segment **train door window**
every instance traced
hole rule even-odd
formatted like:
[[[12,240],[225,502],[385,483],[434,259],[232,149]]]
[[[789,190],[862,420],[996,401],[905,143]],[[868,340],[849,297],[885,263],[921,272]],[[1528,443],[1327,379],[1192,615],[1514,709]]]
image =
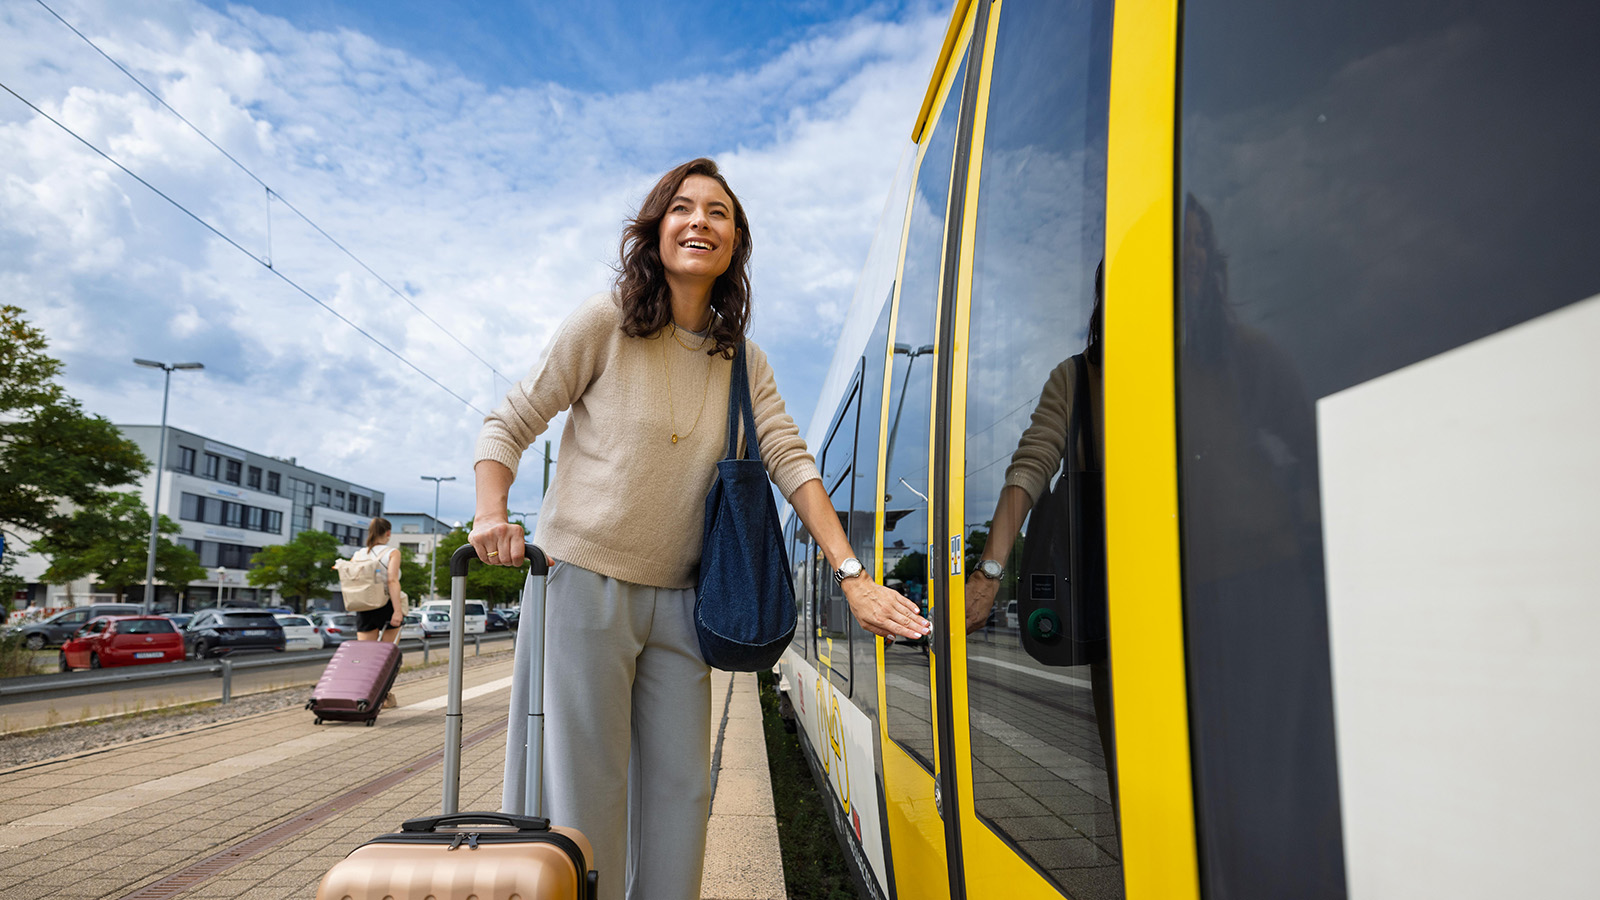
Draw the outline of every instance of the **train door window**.
[[[929,137],[912,197],[898,308],[888,368],[889,389],[885,457],[886,463],[883,562],[885,583],[921,605],[928,615],[929,485],[930,428],[936,323],[948,196],[953,161],[960,90],[952,87]],[[885,649],[886,725],[889,735],[932,773],[934,748],[928,639],[887,642]],[[952,84],[962,85],[965,65],[963,60]]]
[[[1006,0],[998,28],[981,168],[968,342],[964,498],[967,541],[967,687],[976,816],[1069,896],[1123,897],[1116,824],[1104,562],[1104,521],[1100,458],[1102,410],[1097,269],[1104,251],[1104,185],[1111,0],[1059,4],[1040,0]],[[998,581],[979,571],[984,560],[1002,564]]]
[[[852,526],[852,500],[855,441],[860,404],[861,385],[858,379],[851,387],[824,444],[819,462],[824,485],[840,518],[841,526],[854,547],[859,528]],[[849,696],[853,659],[852,646],[855,636],[851,628],[854,618],[840,585],[830,577],[817,579],[820,587],[816,626],[820,660],[827,664],[832,682]],[[827,573],[825,557],[822,572]]]

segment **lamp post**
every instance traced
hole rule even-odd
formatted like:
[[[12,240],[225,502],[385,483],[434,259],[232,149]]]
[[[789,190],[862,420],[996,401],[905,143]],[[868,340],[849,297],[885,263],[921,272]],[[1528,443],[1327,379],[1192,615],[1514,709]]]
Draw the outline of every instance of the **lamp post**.
[[[166,422],[170,389],[170,376],[173,370],[199,370],[204,368],[203,364],[196,362],[179,363],[170,365],[157,361],[135,358],[133,362],[142,367],[157,368],[164,371],[165,379],[158,454],[155,467],[156,471],[155,489],[152,498],[151,525],[147,557],[143,610],[146,615],[153,613],[154,593],[154,575],[158,535],[161,477],[165,462]]]
[[[436,586],[436,567],[437,539],[436,528],[439,504],[439,489],[442,482],[456,480],[454,476],[424,476],[419,479],[435,481],[436,490],[436,498],[434,516],[430,521],[430,534],[433,538],[430,547],[430,600],[438,600]]]
[[[889,465],[893,465],[893,453],[900,417],[905,400],[906,391],[911,373],[911,365],[918,356],[931,354],[935,351],[932,344],[913,349],[908,344],[896,343],[893,349],[893,353],[906,355],[908,359],[906,372],[903,380],[899,399],[893,420],[887,444],[885,458]]]

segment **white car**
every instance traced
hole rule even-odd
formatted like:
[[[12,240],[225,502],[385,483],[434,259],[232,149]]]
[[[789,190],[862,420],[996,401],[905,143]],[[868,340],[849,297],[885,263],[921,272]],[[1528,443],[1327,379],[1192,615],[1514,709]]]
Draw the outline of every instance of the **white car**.
[[[420,614],[420,620],[419,625],[423,635],[427,637],[440,636],[448,636],[450,630],[449,613],[444,610],[425,608]]]
[[[468,635],[485,633],[487,620],[487,604],[480,600],[465,600],[464,634]],[[446,615],[444,632],[448,634],[448,614],[450,610],[450,601],[440,600],[425,602],[420,609],[425,612],[433,611]]]
[[[305,616],[285,614],[275,614],[274,619],[283,627],[286,650],[319,650],[323,648],[324,641],[317,627]]]
[[[400,640],[419,640],[423,638],[422,617],[421,613],[414,612],[405,614],[400,634]]]

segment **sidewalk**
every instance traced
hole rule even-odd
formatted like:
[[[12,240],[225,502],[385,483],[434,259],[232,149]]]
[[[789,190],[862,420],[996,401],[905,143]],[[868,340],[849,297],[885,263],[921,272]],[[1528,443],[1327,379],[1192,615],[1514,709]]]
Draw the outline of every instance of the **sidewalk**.
[[[300,709],[282,710],[0,772],[0,896],[7,898],[248,898],[262,900],[312,896],[323,873],[363,839],[395,829],[401,820],[438,809],[445,678],[441,675],[397,688],[403,707],[385,714],[376,727],[312,724],[312,716]],[[711,740],[715,780],[703,893],[706,900],[766,900],[785,897],[755,676],[714,673]],[[461,808],[498,808],[510,677],[510,660],[466,671]]]

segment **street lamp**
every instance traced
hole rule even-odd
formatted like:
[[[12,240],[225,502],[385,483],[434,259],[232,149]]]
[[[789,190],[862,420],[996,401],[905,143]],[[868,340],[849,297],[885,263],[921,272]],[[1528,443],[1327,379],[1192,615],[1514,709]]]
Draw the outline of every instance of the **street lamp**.
[[[893,453],[895,441],[911,372],[912,363],[918,356],[932,354],[935,346],[929,344],[913,349],[909,344],[901,343],[896,343],[893,348],[893,354],[902,354],[908,357],[907,367],[903,381],[899,399],[893,420],[887,444],[885,458],[889,465],[893,465]]]
[[[134,362],[139,366],[160,369],[165,372],[165,380],[158,455],[156,462],[156,473],[155,488],[152,500],[152,518],[148,548],[143,605],[144,614],[148,615],[153,612],[154,592],[154,577],[157,543],[158,539],[159,503],[162,470],[165,462],[166,423],[171,372],[175,370],[199,370],[204,368],[203,364],[196,362],[179,363],[170,365],[157,361],[135,358]]]
[[[432,520],[430,520],[430,534],[433,538],[430,548],[430,599],[434,600],[438,599],[436,587],[436,566],[437,538],[435,526],[437,522],[439,502],[439,490],[441,482],[457,480],[454,476],[424,476],[419,479],[434,481],[436,486],[436,496],[435,509]]]

